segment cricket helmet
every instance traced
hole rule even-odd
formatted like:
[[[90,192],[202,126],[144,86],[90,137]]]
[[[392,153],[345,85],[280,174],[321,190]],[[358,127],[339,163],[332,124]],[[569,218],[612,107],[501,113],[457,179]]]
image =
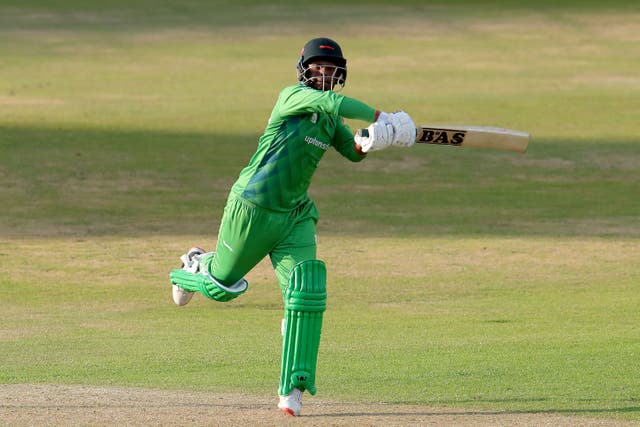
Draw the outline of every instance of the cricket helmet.
[[[338,43],[331,39],[327,38],[314,38],[306,43],[301,51],[301,55],[296,66],[298,78],[299,82],[307,86],[313,86],[313,82],[310,78],[309,65],[315,61],[326,61],[330,62],[336,66],[336,70],[331,78],[332,82],[331,89],[333,90],[335,84],[339,85],[343,88],[346,81],[347,73],[346,60]]]

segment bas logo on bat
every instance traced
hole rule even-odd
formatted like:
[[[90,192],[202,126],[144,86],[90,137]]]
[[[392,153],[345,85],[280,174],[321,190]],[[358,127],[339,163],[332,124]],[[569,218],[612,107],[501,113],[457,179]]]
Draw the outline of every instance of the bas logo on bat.
[[[524,153],[527,149],[530,139],[529,133],[502,128],[483,126],[459,126],[449,125],[440,127],[432,124],[430,125],[422,125],[417,128],[416,143],[462,147],[476,147],[497,149]],[[368,128],[358,130],[359,135],[364,138],[369,137]]]
[[[416,142],[421,143],[450,145],[461,145],[464,141],[466,134],[466,132],[456,130],[442,129],[421,128],[419,137],[417,138]]]

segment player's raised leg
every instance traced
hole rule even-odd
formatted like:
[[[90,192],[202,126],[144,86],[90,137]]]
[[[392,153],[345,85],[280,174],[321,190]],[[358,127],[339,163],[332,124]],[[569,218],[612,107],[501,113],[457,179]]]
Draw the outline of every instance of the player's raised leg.
[[[282,236],[281,228],[286,229],[291,228],[288,222],[289,217],[286,213],[275,217],[267,211],[242,201],[232,194],[228,200],[219,233],[215,252],[191,255],[193,250],[182,257],[184,268],[173,270],[170,275],[170,280],[173,285],[174,302],[179,305],[186,304],[194,292],[199,292],[211,299],[218,301],[227,301],[236,297],[245,291],[248,285],[242,277],[265,257]]]
[[[195,292],[199,292],[210,299],[221,302],[229,301],[237,297],[246,291],[248,287],[247,281],[243,278],[239,280],[231,285],[225,285],[221,283],[212,276],[210,272],[210,266],[211,262],[215,256],[214,252],[205,252],[201,249],[197,248],[193,248],[189,252],[181,257],[183,261],[183,268],[172,270],[170,274],[170,281],[173,286],[173,294],[174,302],[178,305],[184,305],[188,303]]]

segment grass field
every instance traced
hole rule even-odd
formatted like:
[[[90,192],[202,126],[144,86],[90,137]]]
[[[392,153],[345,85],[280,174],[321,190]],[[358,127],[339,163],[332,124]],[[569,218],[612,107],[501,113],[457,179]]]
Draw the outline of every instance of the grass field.
[[[386,150],[354,165],[329,152],[316,173],[311,193],[320,211],[319,256],[328,263],[330,295],[318,365],[318,395],[325,399],[564,414],[640,421],[640,80],[640,9],[635,2],[422,2],[324,2],[326,7],[289,1],[187,2],[155,1],[57,2],[4,0],[0,6],[0,142],[0,384],[37,383],[107,385],[271,395],[276,392],[279,367],[281,298],[267,261],[248,275],[251,291],[229,304],[212,304],[199,297],[182,310],[171,303],[167,275],[181,253],[194,243],[212,248],[227,191],[251,155],[280,88],[295,81],[295,58],[306,39],[323,34],[339,40],[350,63],[346,94],[385,110],[405,109],[419,122],[500,126],[532,132],[532,142],[526,155],[434,146]]]

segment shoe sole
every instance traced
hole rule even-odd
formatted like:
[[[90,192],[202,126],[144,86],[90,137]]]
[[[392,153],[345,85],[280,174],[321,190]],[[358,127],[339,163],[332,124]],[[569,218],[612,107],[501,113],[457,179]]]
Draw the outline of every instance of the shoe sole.
[[[293,410],[289,408],[278,407],[284,413],[291,416],[295,417],[297,416]]]

